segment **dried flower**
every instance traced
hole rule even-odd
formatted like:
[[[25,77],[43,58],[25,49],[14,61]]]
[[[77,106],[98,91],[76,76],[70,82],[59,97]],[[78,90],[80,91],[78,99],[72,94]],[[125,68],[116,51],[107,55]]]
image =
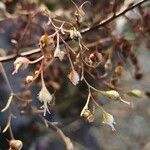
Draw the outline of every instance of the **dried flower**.
[[[68,76],[68,77],[72,83],[72,84],[77,85],[78,84],[80,79],[79,75],[76,70],[73,69]]]
[[[31,61],[27,58],[25,57],[18,57],[14,62],[14,68],[15,68],[12,74],[13,75],[17,73],[18,73],[19,70],[23,70],[27,68],[30,62]]]
[[[114,123],[115,125],[116,123],[114,120],[113,116],[110,114],[106,112],[103,112],[103,122],[101,123],[108,124],[112,129],[112,131],[115,131]]]
[[[40,102],[44,103],[42,107],[44,110],[44,117],[46,115],[46,111],[48,111],[50,113],[49,109],[48,108],[48,104],[49,104],[53,101],[53,97],[48,90],[45,85],[46,84],[42,84],[42,87],[38,95],[38,100],[39,98]]]
[[[98,52],[93,52],[95,53],[91,53],[89,56],[89,61],[90,65],[95,65],[96,68],[101,62],[102,64],[103,58],[102,54]]]
[[[9,150],[21,150],[23,146],[23,145],[22,141],[13,139],[9,141],[9,146],[10,146]]]

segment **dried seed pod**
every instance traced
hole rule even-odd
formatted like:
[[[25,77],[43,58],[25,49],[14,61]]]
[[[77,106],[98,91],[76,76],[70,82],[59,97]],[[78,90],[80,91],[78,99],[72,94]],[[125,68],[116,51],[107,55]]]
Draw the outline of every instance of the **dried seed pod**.
[[[131,103],[127,101],[123,100],[118,92],[114,90],[109,90],[111,91],[101,91],[101,95],[102,93],[103,95],[108,97],[109,98],[113,100],[120,101],[126,104],[131,106]]]
[[[141,90],[135,89],[134,89],[130,91],[129,90],[128,95],[136,97],[141,97],[142,95],[142,94]]]
[[[93,52],[95,53],[91,53],[89,57],[89,61],[91,64],[92,65],[96,63],[97,65],[101,63],[103,61],[103,57],[101,53],[97,52]]]
[[[114,122],[114,117],[110,114],[106,112],[103,112],[103,122],[101,123],[107,124],[111,127],[114,132],[115,130],[114,124],[116,124],[115,120]]]
[[[119,100],[121,98],[118,92],[114,90],[109,90],[111,91],[105,91],[104,94],[105,95],[109,98],[113,100]]]
[[[9,150],[21,150],[23,146],[23,145],[22,141],[13,139],[9,141],[9,146],[10,146]]]
[[[93,122],[95,118],[95,116],[90,110],[86,109],[84,109],[84,113],[83,111],[81,117],[82,117],[89,122]]]
[[[68,76],[68,77],[72,83],[72,84],[77,85],[78,84],[80,79],[79,75],[76,70],[73,69]]]

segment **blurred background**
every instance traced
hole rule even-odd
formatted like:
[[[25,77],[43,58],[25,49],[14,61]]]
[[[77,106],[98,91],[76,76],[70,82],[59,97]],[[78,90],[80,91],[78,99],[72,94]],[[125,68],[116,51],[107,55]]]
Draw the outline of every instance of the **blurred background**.
[[[122,87],[133,89],[138,88],[144,93],[142,98],[129,98],[133,103],[133,109],[121,103],[115,102],[108,102],[108,99],[100,96],[96,98],[98,103],[105,104],[104,108],[113,115],[117,124],[115,126],[116,130],[114,133],[109,126],[102,124],[101,115],[100,111],[96,109],[96,119],[91,124],[80,118],[80,113],[85,104],[86,100],[87,88],[85,84],[81,82],[75,87],[69,81],[67,75],[69,72],[66,61],[63,61],[61,65],[59,61],[56,61],[53,66],[56,69],[51,68],[46,71],[45,78],[47,85],[52,85],[49,79],[50,73],[59,70],[59,76],[50,78],[55,80],[59,88],[56,92],[56,106],[51,110],[51,114],[46,115],[46,120],[53,122],[58,122],[59,127],[62,129],[66,136],[68,136],[74,144],[75,150],[149,150],[150,148],[150,94],[150,60],[149,38],[150,16],[149,7],[150,3],[147,2],[144,6],[143,10],[145,14],[143,21],[143,25],[146,31],[143,33],[137,31],[135,26],[138,26],[139,13],[136,9],[128,13],[126,17],[120,17],[107,26],[112,27],[115,36],[119,38],[123,37],[132,42],[139,60],[139,64],[143,74],[142,78],[139,80],[134,79],[134,68],[129,62],[124,62],[125,66],[125,70],[119,82]],[[38,47],[39,37],[46,32],[51,33],[51,31],[45,25],[48,21],[46,17],[39,13],[34,16],[24,15],[28,12],[43,8],[50,10],[52,14],[67,20],[74,19],[72,17],[75,7],[70,0],[4,0],[0,0],[0,55],[2,56],[12,54],[16,52],[19,48],[19,52],[25,52]],[[23,109],[25,113],[19,111],[23,106],[14,100],[11,110],[16,117],[17,118],[12,119],[12,128],[15,138],[23,141],[23,150],[61,150],[65,149],[65,146],[58,134],[50,128],[46,128],[41,119],[38,115],[31,115],[28,106]],[[11,75],[13,68],[13,61],[11,61],[2,63],[13,90],[13,91],[21,95],[26,92],[30,92],[30,98],[33,104],[39,109],[41,105],[37,99],[37,95],[40,89],[41,85],[39,78],[30,88],[24,86],[24,78],[33,71],[36,66],[33,65],[26,70],[20,72],[14,76]],[[92,0],[90,5],[85,5],[86,17],[87,23],[85,27],[94,23],[96,24],[98,20],[106,19],[112,11],[112,6],[113,0]],[[1,133],[7,124],[9,112],[0,113],[0,150],[5,150],[9,148],[8,141],[10,138],[9,132]],[[4,107],[9,97],[10,92],[0,68],[0,110]],[[109,37],[103,29],[99,29],[86,36],[88,41],[93,41],[99,36],[102,38]],[[108,40],[103,44],[98,47],[99,51],[104,51],[112,46],[112,41]],[[116,10],[118,10],[127,3],[123,0],[120,1],[116,0],[117,6]],[[84,1],[82,0],[76,0],[74,1],[79,7]],[[100,83],[92,82],[93,85],[103,87]],[[18,47],[14,44],[13,40],[19,42]],[[30,59],[36,58],[39,56],[31,56]],[[55,91],[49,87],[49,88],[53,93]],[[32,21],[32,25],[28,20]],[[25,35],[21,36],[23,32]]]

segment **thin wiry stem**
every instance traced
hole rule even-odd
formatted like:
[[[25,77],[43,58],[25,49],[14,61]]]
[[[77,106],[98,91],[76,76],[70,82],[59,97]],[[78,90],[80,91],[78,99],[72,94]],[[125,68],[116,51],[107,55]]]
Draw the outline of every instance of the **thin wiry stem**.
[[[7,75],[3,66],[1,62],[0,65],[0,67],[2,71],[2,75],[4,76],[6,83],[11,93],[13,93],[13,91],[9,81]]]
[[[121,16],[122,16],[126,13],[132,10],[137,7],[138,7],[144,3],[148,1],[149,0],[141,0],[140,2],[136,3],[133,5],[122,11],[117,14],[117,13],[109,18],[108,18],[100,23],[96,25],[86,29],[83,29],[81,32],[81,34],[84,34],[91,31],[99,28],[106,25],[115,20]]]
[[[148,1],[149,0],[141,0],[141,1],[133,5],[126,9],[121,12],[120,11],[117,15],[117,12],[115,16],[114,14],[113,16],[109,18],[94,26],[93,25],[90,27],[82,30],[81,33],[82,35],[86,33],[91,32],[93,30],[97,29],[110,23],[115,20],[121,16],[122,16],[126,13],[134,9],[135,8],[136,8]],[[18,56],[23,56],[27,57],[41,52],[40,48],[36,48],[38,49],[29,50],[31,51],[21,53],[17,55],[18,54],[13,54],[8,56],[0,57],[0,62],[4,62],[9,61],[14,59]],[[65,42],[67,42],[71,40],[70,37],[66,37],[68,38],[64,39]],[[61,42],[60,40],[60,44],[63,44],[62,40]]]

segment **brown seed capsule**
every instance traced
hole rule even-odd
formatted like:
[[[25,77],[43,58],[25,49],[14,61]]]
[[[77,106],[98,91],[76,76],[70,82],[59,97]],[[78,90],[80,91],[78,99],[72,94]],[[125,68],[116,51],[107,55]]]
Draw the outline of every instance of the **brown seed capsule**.
[[[95,53],[90,54],[89,59],[93,62],[102,62],[103,56],[102,58],[102,54],[98,52],[93,52]]]
[[[13,139],[9,141],[9,146],[10,146],[9,150],[21,150],[23,145],[22,141]]]
[[[85,109],[84,112],[83,111],[81,117],[82,117],[89,122],[93,122],[95,118],[94,114],[89,110],[87,109]]]

